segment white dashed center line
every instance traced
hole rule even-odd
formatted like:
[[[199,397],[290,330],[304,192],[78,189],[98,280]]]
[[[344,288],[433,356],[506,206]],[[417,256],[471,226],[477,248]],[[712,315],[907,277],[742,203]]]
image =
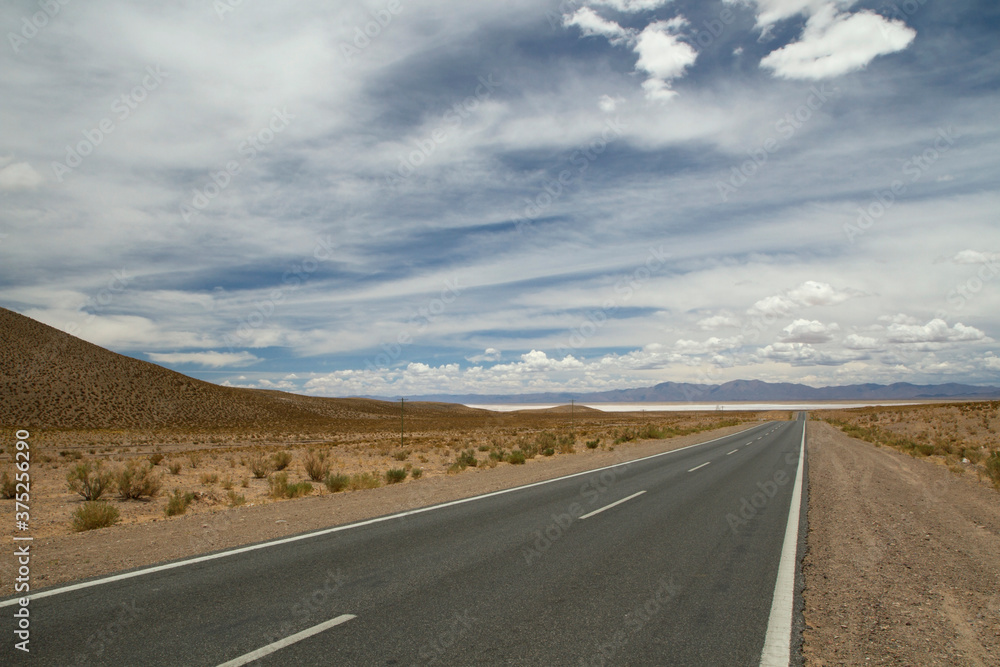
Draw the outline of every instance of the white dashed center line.
[[[217,667],[240,667],[295,643],[355,618],[352,614],[345,614],[302,631],[222,664]]]
[[[643,490],[632,495],[617,501],[580,517],[581,520],[589,518],[606,510],[644,494],[647,491]]]
[[[688,473],[693,472],[710,464],[712,462],[706,462],[687,471],[690,472]]]

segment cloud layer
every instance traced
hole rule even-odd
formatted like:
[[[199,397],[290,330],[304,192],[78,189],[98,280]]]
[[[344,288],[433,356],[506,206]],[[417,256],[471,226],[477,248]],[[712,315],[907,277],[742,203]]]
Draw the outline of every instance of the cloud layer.
[[[851,382],[1000,382],[995,343],[1000,327],[998,104],[997,18],[990,3],[922,4],[912,11],[846,0],[648,0],[374,3],[209,3],[181,0],[162,6],[98,1],[66,4],[44,27],[21,34],[37,3],[6,3],[0,14],[11,35],[0,52],[4,133],[0,154],[0,304],[112,349],[217,382],[333,395],[620,388],[666,381],[786,380],[820,384]]]

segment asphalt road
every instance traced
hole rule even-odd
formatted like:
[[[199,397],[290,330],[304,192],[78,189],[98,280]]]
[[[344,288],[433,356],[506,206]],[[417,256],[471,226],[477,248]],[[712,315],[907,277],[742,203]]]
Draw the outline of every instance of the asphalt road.
[[[711,442],[643,460],[398,517],[350,526],[227,556],[39,597],[31,601],[31,654],[15,651],[9,630],[0,649],[0,664],[210,666],[248,664],[260,649],[274,650],[253,665],[758,665],[761,660],[799,459],[804,421],[767,423]],[[12,627],[13,606],[3,606],[4,627]]]

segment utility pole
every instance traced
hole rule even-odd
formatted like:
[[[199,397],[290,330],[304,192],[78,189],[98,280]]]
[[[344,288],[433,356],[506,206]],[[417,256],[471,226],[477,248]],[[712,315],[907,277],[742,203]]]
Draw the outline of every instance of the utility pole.
[[[404,414],[405,398],[401,397],[401,430],[400,445],[402,449],[404,445],[404,430],[405,420]]]
[[[571,398],[571,430],[575,430],[575,418],[574,407],[575,399]]]

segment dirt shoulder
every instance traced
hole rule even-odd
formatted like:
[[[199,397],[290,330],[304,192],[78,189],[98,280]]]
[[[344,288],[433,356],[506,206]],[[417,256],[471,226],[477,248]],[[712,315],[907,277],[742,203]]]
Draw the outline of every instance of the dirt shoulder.
[[[415,508],[459,499],[619,463],[713,439],[751,427],[749,423],[670,439],[632,442],[617,446],[614,451],[593,450],[575,455],[532,459],[525,465],[504,465],[493,468],[471,468],[459,474],[434,476],[376,489],[322,495],[162,519],[146,523],[116,526],[82,533],[54,535],[36,539],[32,544],[32,591],[59,584],[344,524]],[[4,559],[0,566],[0,597],[13,595],[14,559]]]
[[[829,424],[812,421],[808,425],[809,487],[809,522],[808,551],[804,559],[806,628],[804,649],[807,665],[996,665],[1000,650],[1000,493],[970,474],[958,475],[943,466],[848,437]]]

